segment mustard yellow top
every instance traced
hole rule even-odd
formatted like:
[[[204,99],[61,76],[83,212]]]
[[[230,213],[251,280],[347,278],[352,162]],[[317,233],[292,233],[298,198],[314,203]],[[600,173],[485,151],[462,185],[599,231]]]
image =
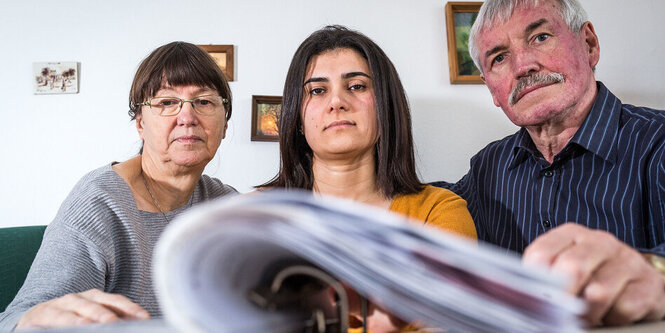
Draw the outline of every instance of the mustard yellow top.
[[[424,221],[423,225],[439,228],[475,240],[477,236],[475,227],[467,207],[466,201],[454,193],[446,189],[435,187],[427,184],[422,191],[416,194],[400,195],[394,198],[389,208],[390,211],[405,215],[415,220]],[[400,330],[400,332],[413,332],[418,330],[418,326],[409,325]],[[349,328],[347,333],[362,333],[362,327],[358,328]]]
[[[413,219],[424,221],[426,225],[439,228],[445,230],[473,239],[477,238],[476,230],[470,214],[467,208],[466,201],[454,193],[446,189],[435,187],[427,184],[422,191],[416,194],[400,195],[394,198],[389,209],[394,212],[403,214]]]

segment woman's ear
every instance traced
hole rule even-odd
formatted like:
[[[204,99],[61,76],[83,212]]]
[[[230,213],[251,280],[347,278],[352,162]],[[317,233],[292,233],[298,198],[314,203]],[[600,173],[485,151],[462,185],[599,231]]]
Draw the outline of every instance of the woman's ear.
[[[142,114],[138,114],[135,118],[137,131],[141,140],[144,141],[143,132],[144,129],[142,119]]]

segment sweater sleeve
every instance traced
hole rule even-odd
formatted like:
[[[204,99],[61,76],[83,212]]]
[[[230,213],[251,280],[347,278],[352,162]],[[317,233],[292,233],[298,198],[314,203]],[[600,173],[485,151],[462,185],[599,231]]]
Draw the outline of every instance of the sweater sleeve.
[[[446,192],[437,195],[439,199],[434,202],[427,220],[426,225],[435,227],[449,231],[474,240],[477,238],[476,230],[471,216],[467,207],[466,201],[459,196],[452,192],[447,190],[442,190]]]
[[[96,288],[104,291],[107,280],[108,263],[105,255],[100,249],[100,245],[93,241],[92,232],[100,232],[99,228],[82,228],[78,226],[103,225],[104,215],[104,209],[90,200],[81,200],[75,189],[64,202],[55,218],[46,229],[42,243],[23,285],[14,299],[0,316],[0,330],[12,330],[26,311],[38,304],[71,293],[76,293]],[[93,237],[97,239],[105,237]]]
[[[394,199],[390,209],[394,211],[425,222],[425,225],[442,229],[468,238],[477,239],[476,230],[472,218],[467,208],[466,201],[454,193],[448,190],[427,185],[420,193],[408,195],[400,196]]]

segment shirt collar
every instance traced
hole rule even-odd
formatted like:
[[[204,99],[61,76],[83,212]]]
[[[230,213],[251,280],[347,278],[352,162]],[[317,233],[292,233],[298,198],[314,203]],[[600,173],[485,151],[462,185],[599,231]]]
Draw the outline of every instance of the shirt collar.
[[[512,149],[513,156],[512,157],[508,164],[508,168],[511,169],[517,166],[523,162],[527,159],[532,155],[536,155],[536,156],[540,154],[534,144],[530,136],[525,128],[520,128],[520,130],[516,133],[515,138],[514,145]]]
[[[597,95],[593,105],[589,113],[582,124],[566,147],[573,143],[587,150],[609,162],[615,163],[617,157],[617,151],[616,142],[617,138],[622,105],[621,101],[606,88],[602,82],[597,81]],[[524,162],[531,155],[539,156],[540,154],[525,128],[521,128],[516,134],[514,144],[512,151],[513,155],[511,160],[508,165],[509,170]]]
[[[596,99],[589,113],[581,126],[570,141],[576,144],[591,152],[609,162],[615,163],[617,156],[617,149],[616,144],[618,133],[622,105],[621,101],[606,88],[602,82],[598,81],[597,84],[598,90]]]

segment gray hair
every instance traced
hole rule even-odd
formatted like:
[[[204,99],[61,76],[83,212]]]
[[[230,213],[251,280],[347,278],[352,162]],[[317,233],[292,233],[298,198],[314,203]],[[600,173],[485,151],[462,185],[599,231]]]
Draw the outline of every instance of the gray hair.
[[[532,8],[537,6],[543,0],[486,0],[482,6],[470,32],[468,43],[469,52],[476,66],[482,74],[483,70],[480,64],[480,55],[477,47],[476,40],[481,30],[485,29],[489,29],[498,24],[502,24],[508,21],[516,8]],[[577,0],[554,0],[559,6],[561,16],[564,20],[571,31],[578,34],[584,23],[588,21],[586,12]]]

